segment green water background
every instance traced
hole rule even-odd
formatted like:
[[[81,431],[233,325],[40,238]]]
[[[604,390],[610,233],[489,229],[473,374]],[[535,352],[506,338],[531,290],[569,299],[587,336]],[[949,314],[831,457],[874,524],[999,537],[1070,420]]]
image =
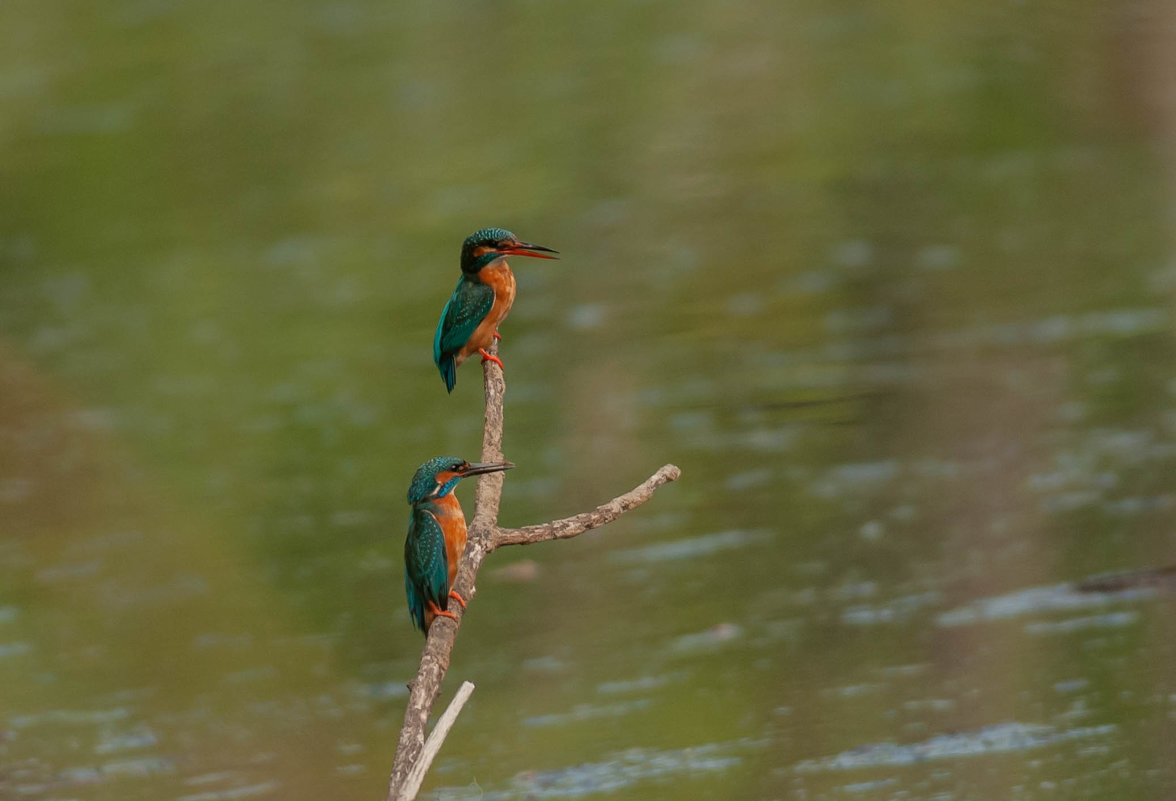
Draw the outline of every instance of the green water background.
[[[485,565],[443,698],[464,678],[479,686],[425,787],[435,798],[800,799],[1168,799],[1176,789],[1176,693],[1171,596],[1155,592],[1079,594],[1059,585],[1101,572],[1176,562],[1173,188],[1176,183],[1175,14],[1164,2],[602,2],[7,2],[0,6],[0,797],[18,799],[381,798],[421,640],[408,624],[401,577],[407,479],[426,457],[480,451],[479,370],[467,365],[449,398],[430,360],[432,329],[456,278],[460,239],[487,224],[563,251],[561,262],[516,262],[520,298],[502,329],[507,370],[505,526],[532,523],[588,509],[674,461],[684,478],[614,525],[572,542],[499,552]]]

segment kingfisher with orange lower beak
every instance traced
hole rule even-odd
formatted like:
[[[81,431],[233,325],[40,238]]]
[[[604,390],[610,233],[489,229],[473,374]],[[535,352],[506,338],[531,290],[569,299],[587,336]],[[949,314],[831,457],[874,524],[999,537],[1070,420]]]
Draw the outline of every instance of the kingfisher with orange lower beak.
[[[405,585],[410,616],[415,627],[425,633],[438,615],[456,619],[455,614],[448,611],[448,602],[451,597],[465,608],[466,601],[453,590],[459,563],[467,542],[467,526],[462,509],[453,491],[460,480],[467,477],[511,469],[515,466],[508,461],[481,463],[473,463],[453,457],[437,457],[422,464],[415,473],[408,492],[408,500],[412,510],[405,546]]]
[[[456,386],[456,368],[474,353],[480,354],[483,362],[492,361],[503,367],[501,360],[486,350],[499,335],[497,329],[511,308],[516,294],[515,278],[506,260],[509,256],[525,256],[544,259],[556,259],[558,251],[542,246],[520,241],[512,232],[499,228],[485,228],[469,236],[463,243],[461,255],[461,277],[439,320],[434,341],[434,359],[449,392]]]

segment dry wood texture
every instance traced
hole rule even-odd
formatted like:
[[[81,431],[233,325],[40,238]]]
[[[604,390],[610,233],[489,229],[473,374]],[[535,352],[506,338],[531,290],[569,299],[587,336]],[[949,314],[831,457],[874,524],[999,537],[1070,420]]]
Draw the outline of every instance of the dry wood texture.
[[[498,547],[570,538],[607,523],[648,500],[659,487],[678,478],[681,472],[675,465],[665,465],[639,486],[591,511],[552,522],[515,529],[502,529],[496,524],[505,473],[497,472],[480,476],[476,487],[474,513],[469,525],[469,538],[455,583],[456,591],[469,602],[476,594],[475,579],[485,558]],[[410,685],[411,691],[390,778],[386,801],[413,801],[420,783],[411,786],[408,778],[423,753],[428,716],[439,695],[441,684],[449,665],[450,656],[465,612],[457,603],[449,606],[457,616],[456,620],[438,616],[429,630],[418,673]],[[484,434],[481,461],[497,461],[502,459],[504,377],[501,370],[491,361],[483,364],[485,397]],[[497,344],[489,352],[497,354]]]

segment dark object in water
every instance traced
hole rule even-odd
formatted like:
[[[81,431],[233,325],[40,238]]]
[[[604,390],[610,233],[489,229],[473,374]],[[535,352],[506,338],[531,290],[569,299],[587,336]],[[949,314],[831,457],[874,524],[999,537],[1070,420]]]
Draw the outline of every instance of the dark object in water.
[[[1154,587],[1164,590],[1176,590],[1176,564],[1158,568],[1148,568],[1095,575],[1076,583],[1075,588],[1081,592],[1115,592],[1133,588]]]

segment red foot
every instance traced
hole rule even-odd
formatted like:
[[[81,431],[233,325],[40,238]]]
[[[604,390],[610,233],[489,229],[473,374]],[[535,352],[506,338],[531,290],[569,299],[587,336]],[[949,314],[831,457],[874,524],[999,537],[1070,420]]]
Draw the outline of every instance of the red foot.
[[[465,609],[468,603],[463,599],[461,595],[454,590],[449,591],[449,597],[454,599]]]
[[[492,334],[492,335],[495,340],[501,340],[502,338],[501,334],[496,331],[495,330]]]
[[[429,600],[428,605],[429,610],[436,616],[440,616],[447,617],[456,621],[458,617],[452,612],[442,610]]]
[[[496,363],[504,372],[504,366],[501,360],[496,356],[490,354],[484,349],[480,348],[478,351],[482,358],[482,362],[490,361]]]

